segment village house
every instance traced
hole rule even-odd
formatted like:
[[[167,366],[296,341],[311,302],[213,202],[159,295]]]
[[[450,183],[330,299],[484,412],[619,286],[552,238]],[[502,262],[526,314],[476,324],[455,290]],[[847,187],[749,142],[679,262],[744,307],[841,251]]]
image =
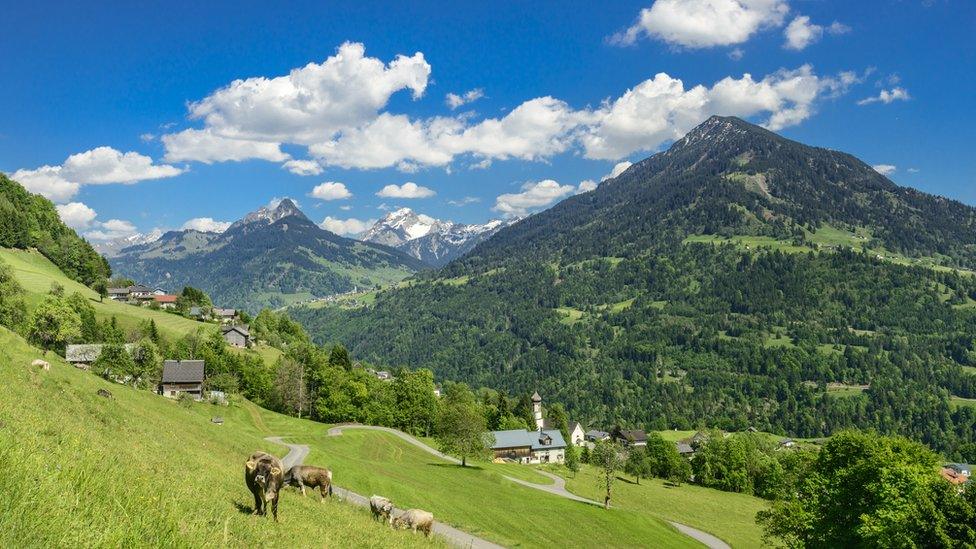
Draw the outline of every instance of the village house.
[[[677,441],[676,446],[678,453],[683,457],[689,458],[693,456],[695,452],[695,450],[689,442]]]
[[[495,459],[509,460],[521,463],[564,463],[566,443],[558,429],[531,431],[518,429],[493,432],[495,439],[492,449]]]
[[[627,430],[615,428],[612,433],[614,440],[626,447],[639,447],[647,445],[647,434],[642,430]]]
[[[159,388],[159,394],[171,398],[178,398],[181,394],[185,393],[197,400],[203,399],[203,384],[205,377],[205,364],[203,360],[165,360],[162,379]]]
[[[107,292],[108,296],[111,300],[120,301],[124,301],[128,300],[129,296],[129,287],[117,287],[115,288],[108,288]]]
[[[569,425],[569,443],[575,446],[582,446],[585,441],[585,434],[580,422],[571,422]]]
[[[154,294],[152,298],[154,303],[156,303],[160,308],[165,309],[175,309],[177,302],[178,296],[174,295],[161,294]]]
[[[147,299],[152,299],[153,293],[153,289],[142,285],[133,285],[128,288],[129,292],[129,299],[134,299],[138,300]]]
[[[585,433],[584,437],[587,442],[595,443],[601,441],[610,439],[610,433],[598,430],[590,430]]]
[[[80,369],[89,370],[91,366],[98,358],[102,351],[104,344],[71,344],[66,346],[65,355],[65,361]],[[138,352],[138,345],[130,343],[125,345],[126,351],[136,359]]]
[[[225,323],[232,322],[236,318],[237,314],[236,309],[228,308],[220,308],[214,307],[212,310],[212,317],[220,322]]]
[[[239,326],[227,325],[221,327],[221,332],[224,339],[231,347],[244,348],[248,346],[250,342],[249,330],[247,326]]]

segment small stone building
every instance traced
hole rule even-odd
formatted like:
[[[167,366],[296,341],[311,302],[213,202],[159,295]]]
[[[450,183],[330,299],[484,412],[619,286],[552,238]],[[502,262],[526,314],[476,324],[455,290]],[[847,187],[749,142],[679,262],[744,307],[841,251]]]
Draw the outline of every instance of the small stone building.
[[[250,341],[249,336],[249,331],[247,326],[229,326],[221,326],[221,332],[223,337],[227,344],[233,347],[244,348],[248,346]]]
[[[171,398],[177,398],[184,392],[197,400],[203,399],[203,384],[205,377],[205,364],[203,360],[166,360],[164,363],[162,379],[159,388],[159,394]]]
[[[101,353],[104,344],[71,344],[66,346],[65,357],[66,362],[80,369],[89,370],[92,364],[97,360]],[[126,350],[134,359],[138,359],[138,345],[130,343],[125,345]]]

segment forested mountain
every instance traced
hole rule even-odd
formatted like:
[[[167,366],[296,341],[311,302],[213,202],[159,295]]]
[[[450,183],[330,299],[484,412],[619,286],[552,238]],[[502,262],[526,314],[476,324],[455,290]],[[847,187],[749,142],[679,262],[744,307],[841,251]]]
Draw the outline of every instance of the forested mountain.
[[[663,152],[638,163],[618,177],[503,230],[459,260],[408,285],[379,293],[372,305],[362,308],[299,309],[292,312],[320,341],[342,341],[357,355],[372,362],[430,368],[440,377],[527,393],[536,390],[568,407],[573,418],[605,428],[617,423],[656,429],[710,426],[739,430],[749,427],[814,438],[851,425],[909,435],[959,459],[976,460],[976,408],[969,399],[976,398],[976,277],[967,269],[976,265],[976,210],[963,204],[900,187],[850,155],[795,143],[738,119],[714,117]]]
[[[252,311],[265,307],[277,307],[296,301],[395,282],[424,267],[423,263],[396,250],[384,246],[347,239],[320,228],[307,218],[290,199],[285,199],[272,208],[263,208],[249,214],[222,233],[205,233],[191,230],[166,233],[155,242],[127,248],[110,260],[117,272],[149,285],[175,290],[187,285],[204,289],[219,306],[243,308]]]
[[[42,196],[29,193],[18,183],[0,172],[0,247],[25,249],[36,248],[73,280],[89,285],[111,276],[111,270],[106,260],[93,249],[91,245],[63,223],[53,203]]]

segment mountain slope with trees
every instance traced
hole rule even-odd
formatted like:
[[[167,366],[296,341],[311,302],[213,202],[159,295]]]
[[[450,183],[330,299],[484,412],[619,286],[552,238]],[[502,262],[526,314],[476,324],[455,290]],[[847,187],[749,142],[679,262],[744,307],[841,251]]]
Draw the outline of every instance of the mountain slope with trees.
[[[369,307],[298,309],[292,313],[320,341],[344,341],[353,353],[375,363],[430,368],[436,375],[520,393],[535,390],[566,404],[571,417],[607,427],[616,423],[658,429],[716,426],[730,430],[753,428],[814,438],[851,426],[868,427],[921,440],[958,459],[976,460],[976,410],[959,399],[976,397],[976,279],[972,275],[976,209],[896,185],[850,155],[802,145],[736,119],[714,117],[665,151],[637,164],[618,177],[503,230],[463,258],[434,273],[419,275],[411,285],[381,292]]]

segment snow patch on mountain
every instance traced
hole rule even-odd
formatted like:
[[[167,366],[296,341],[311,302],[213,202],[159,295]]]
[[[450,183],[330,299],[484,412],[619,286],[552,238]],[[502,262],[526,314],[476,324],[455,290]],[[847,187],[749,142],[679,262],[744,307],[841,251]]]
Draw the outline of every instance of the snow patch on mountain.
[[[159,229],[155,229],[147,233],[139,233],[107,241],[93,243],[92,245],[97,252],[106,257],[115,257],[128,247],[151,243],[157,241],[164,233]]]

